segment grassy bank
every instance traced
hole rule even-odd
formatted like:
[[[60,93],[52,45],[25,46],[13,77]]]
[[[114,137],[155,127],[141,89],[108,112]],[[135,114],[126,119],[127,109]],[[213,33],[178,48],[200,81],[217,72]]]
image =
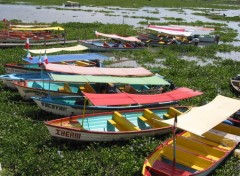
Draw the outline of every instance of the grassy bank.
[[[147,137],[134,139],[122,142],[109,142],[75,143],[64,141],[59,141],[51,138],[42,121],[53,119],[58,117],[40,110],[33,102],[23,101],[17,91],[13,91],[6,88],[0,82],[0,91],[1,95],[0,102],[0,162],[3,168],[2,175],[49,175],[53,176],[62,175],[121,175],[141,175],[141,170],[144,160],[161,142],[170,137],[170,135],[166,135],[161,137]],[[141,51],[127,52],[116,52],[106,53],[110,56],[119,58],[124,57],[135,60],[143,66],[172,80],[179,87],[183,86],[199,90],[205,92],[202,96],[180,102],[183,105],[201,105],[212,100],[218,94],[224,95],[230,97],[236,97],[231,91],[229,84],[229,79],[239,73],[240,63],[232,60],[225,60],[215,56],[216,52],[240,51],[240,47],[234,47],[228,44],[221,44],[219,45],[210,45],[205,47],[185,46],[187,47],[176,46],[161,48],[150,48]],[[67,23],[62,27],[66,28],[69,39],[77,39],[77,37],[86,39],[95,37],[92,31],[97,30],[103,32],[112,32],[135,35],[137,30],[127,25],[105,25],[98,23],[89,24],[75,23]],[[0,75],[5,73],[3,64],[13,62],[22,63],[21,58],[25,56],[26,52],[21,48],[14,48],[12,49],[0,49]],[[239,166],[239,160],[231,155],[226,162],[219,167],[212,175],[237,175],[238,171],[234,168]],[[220,30],[228,30],[217,26],[217,33],[222,33],[222,38],[230,42],[234,40],[233,36]],[[154,64],[157,58],[160,58],[162,66],[148,66],[148,64]],[[183,56],[192,57],[196,57],[198,61],[184,60]]]

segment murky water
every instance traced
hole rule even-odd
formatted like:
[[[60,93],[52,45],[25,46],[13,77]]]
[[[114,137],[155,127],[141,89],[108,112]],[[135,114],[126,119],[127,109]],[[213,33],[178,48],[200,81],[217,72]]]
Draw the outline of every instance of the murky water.
[[[24,4],[14,5],[0,4],[0,17],[8,19],[17,19],[22,21],[31,23],[34,22],[40,22],[49,23],[56,22],[60,23],[75,22],[91,23],[95,22],[99,22],[105,24],[109,23],[120,24],[127,24],[135,26],[142,26],[138,23],[141,21],[147,21],[146,17],[153,17],[155,22],[164,22],[168,21],[166,17],[182,18],[186,22],[192,22],[197,21],[217,23],[226,23],[230,27],[238,31],[238,35],[235,42],[230,43],[235,46],[240,46],[240,22],[232,22],[218,21],[209,19],[204,16],[199,16],[192,14],[195,12],[202,12],[201,9],[197,10],[185,9],[177,9],[161,8],[145,7],[137,9],[131,8],[109,7],[89,7],[85,6],[70,8],[66,8],[63,6],[54,6],[48,7],[44,6],[22,5]],[[222,14],[226,14],[228,16],[240,16],[240,10],[215,10],[210,13]],[[240,54],[238,52],[236,56],[234,52],[230,57],[235,60],[235,58]],[[229,57],[229,54],[222,54],[218,56],[224,58]],[[200,33],[204,34],[208,32],[195,31],[195,33]],[[129,62],[127,65],[131,65]]]

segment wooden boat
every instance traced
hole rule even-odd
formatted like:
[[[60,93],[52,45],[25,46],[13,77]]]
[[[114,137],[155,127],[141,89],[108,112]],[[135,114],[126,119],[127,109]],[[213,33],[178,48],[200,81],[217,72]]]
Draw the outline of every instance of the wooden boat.
[[[67,1],[64,3],[65,7],[80,7],[81,6],[79,2]]]
[[[83,92],[84,96],[68,96],[46,97],[31,97],[36,102],[39,107],[45,111],[59,115],[65,115],[63,116],[73,115],[77,115],[85,113],[92,113],[108,111],[129,110],[146,108],[164,106],[175,104],[180,100],[189,98],[197,96],[202,94],[201,92],[192,90],[187,88],[178,88],[178,89],[170,91],[166,93],[156,94],[150,95],[142,94],[140,95],[123,93],[111,94],[95,94],[87,93]],[[112,101],[116,99],[118,101]]]
[[[237,76],[230,79],[230,84],[233,92],[238,96],[240,95],[240,75],[237,75]]]
[[[100,54],[92,53],[89,53],[85,54],[73,54],[55,55],[51,55],[47,56],[48,60],[48,63],[55,63],[68,64],[73,64],[73,63],[78,66],[93,66],[100,67],[101,65],[101,61],[108,58],[109,57]],[[24,61],[28,62],[28,64],[23,64],[9,63],[4,65],[6,73],[10,74],[11,73],[19,73],[36,72],[40,72],[45,67],[39,67],[39,60],[42,60],[40,61],[44,62],[44,55],[41,56],[37,56],[33,57],[30,59],[26,57],[27,58],[23,58]]]
[[[173,44],[184,45],[192,44],[197,46],[200,43],[218,43],[220,37],[217,35],[209,35],[211,34],[206,35],[194,34],[193,33],[197,27],[193,28],[180,26],[166,26],[150,25],[146,28],[149,30],[157,32],[159,34],[141,34],[140,33],[139,38],[147,44],[152,46],[169,45]]]
[[[109,40],[101,40],[103,39],[95,40],[81,40],[79,41],[81,45],[82,45],[89,48],[89,50],[94,51],[113,51],[111,50],[118,51],[133,50],[137,50],[147,48],[140,42],[142,41],[137,38],[133,36],[123,36],[115,34],[106,34],[95,31],[95,35],[104,37],[108,39]]]
[[[13,89],[17,89],[13,83],[13,81],[17,81],[30,80],[49,80],[51,79],[48,73],[42,72],[44,73],[38,72],[34,72],[36,73],[24,73],[14,74],[10,74],[0,75],[0,80],[9,88]]]
[[[51,73],[51,78],[56,81],[45,81],[47,80],[39,81],[30,81],[26,80],[17,82],[18,81],[12,81],[17,88],[21,96],[25,99],[29,99],[35,96],[48,96],[46,95],[55,96],[63,96],[81,95],[83,91],[93,93],[103,93],[107,91],[101,88],[107,87],[107,89],[111,87],[110,83],[116,86],[120,85],[119,89],[127,90],[133,94],[133,87],[128,85],[136,85],[140,92],[146,89],[151,89],[146,85],[155,86],[170,86],[170,83],[166,81],[162,78],[158,76],[136,77],[130,77],[108,76],[102,76],[80,75],[63,75],[55,74]],[[137,93],[139,92],[136,89],[134,92]],[[101,84],[107,85],[102,87]],[[62,80],[62,81],[57,81],[57,79]],[[67,81],[63,81],[67,78]],[[115,92],[118,92],[117,88]]]
[[[198,45],[198,40],[191,40],[186,37],[176,36],[167,37],[166,35],[158,35],[149,33],[143,34],[145,33],[140,33],[139,35],[138,33],[138,38],[148,46],[154,46],[152,47],[163,46],[180,45]]]
[[[171,126],[164,123],[164,118],[172,118],[176,114],[181,114],[189,109],[186,107],[181,107],[161,108],[157,108],[141,109],[135,110],[107,112],[102,113],[73,116],[63,118],[49,121],[45,121],[45,125],[48,129],[51,136],[56,138],[63,139],[78,141],[108,141],[125,140],[141,136],[151,136],[162,135],[168,133],[172,130]]]
[[[39,67],[39,65],[37,64],[28,64],[28,66],[39,72],[32,73],[28,73],[10,74],[0,75],[0,80],[2,80],[7,86],[11,88],[16,89],[15,84],[14,86],[13,81],[17,81],[32,80],[37,81],[50,80],[50,76],[48,75],[55,71],[57,75],[58,74],[61,73],[61,75],[65,73],[64,77],[66,77],[70,76],[67,74],[96,75],[104,75],[125,76],[151,76],[154,74],[142,67],[136,68],[106,68],[92,67],[98,65],[100,65],[100,63],[97,58],[94,62],[90,61],[77,61],[73,63],[69,62],[66,62],[66,65],[61,64],[54,64],[48,63],[47,65],[46,63],[44,67]],[[145,90],[144,87],[141,87],[142,90]],[[152,93],[154,90],[159,91],[155,89],[152,89]],[[23,65],[27,67],[27,64]],[[77,66],[74,65],[79,65]],[[48,72],[45,71],[47,70]],[[75,79],[78,80],[80,79]]]
[[[41,45],[64,44],[69,42],[66,41],[66,35],[61,31],[65,31],[62,27],[56,26],[58,27],[39,27],[29,26],[31,27],[22,26],[18,27],[14,26],[5,27],[8,29],[0,31],[0,47],[9,47],[24,46],[27,39],[29,40],[32,46]]]
[[[197,107],[193,108],[188,112],[180,116],[178,120],[166,120],[165,123],[173,125],[177,121],[177,127],[187,131],[177,135],[173,133],[173,137],[157,147],[153,153],[148,156],[144,163],[143,167],[142,174],[148,176],[153,175],[176,176],[180,175],[184,176],[197,175],[206,176],[219,166],[224,159],[237,147],[240,141],[240,128],[225,124],[221,122],[239,109],[240,101],[238,100],[218,95],[213,101],[208,104],[201,107]]]

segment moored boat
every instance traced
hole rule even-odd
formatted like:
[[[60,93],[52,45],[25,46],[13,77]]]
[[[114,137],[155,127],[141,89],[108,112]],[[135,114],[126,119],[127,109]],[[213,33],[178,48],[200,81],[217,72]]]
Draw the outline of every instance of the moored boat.
[[[150,89],[148,85],[152,87],[153,86],[158,88],[158,86],[170,86],[170,83],[160,77],[155,75],[153,76],[138,77],[134,77],[106,76],[79,75],[63,75],[55,74],[51,73],[52,80],[50,81],[43,80],[39,81],[27,81],[29,80],[21,81],[12,81],[17,88],[21,96],[25,99],[29,99],[34,96],[45,96],[50,95],[48,96],[78,95],[82,95],[82,91],[93,93],[99,93],[112,92],[110,88],[114,83],[113,88],[117,85],[119,85],[119,88],[112,91],[116,93],[120,89],[133,93],[138,93]],[[139,89],[139,92],[131,86],[132,85],[136,85],[137,89]],[[102,83],[105,86],[101,86]]]
[[[230,79],[230,84],[232,89],[234,93],[238,96],[240,95],[240,76],[238,73],[238,75]]]
[[[172,130],[171,126],[164,123],[164,119],[172,118],[175,114],[179,115],[188,110],[188,107],[177,107],[163,108],[156,108],[142,109],[123,111],[119,111],[90,114],[75,116],[71,116],[59,119],[48,121],[45,122],[45,125],[48,129],[51,136],[56,138],[63,139],[78,141],[108,141],[125,140],[141,136],[147,136],[162,135],[168,133]]]
[[[32,80],[50,80],[50,77],[48,73],[34,72],[36,73],[24,73],[14,74],[10,74],[0,75],[0,80],[9,88],[13,89],[17,89],[13,83],[13,81],[17,81]]]
[[[89,48],[89,50],[94,51],[118,51],[133,50],[137,50],[146,48],[141,41],[137,37],[131,36],[123,36],[116,34],[106,34],[95,31],[95,35],[100,36],[107,38],[107,40],[100,39],[94,40],[79,40],[80,44]]]
[[[143,94],[140,95],[123,93],[111,94],[97,94],[87,93],[83,92],[84,96],[68,96],[46,97],[31,97],[36,102],[39,107],[45,111],[59,115],[69,116],[70,115],[77,115],[85,113],[91,113],[109,111],[127,110],[145,108],[157,107],[164,106],[168,106],[172,104],[176,104],[180,100],[191,98],[202,94],[202,92],[196,91],[186,88],[178,88],[178,89],[164,93],[151,95]]]
[[[240,141],[240,128],[222,123],[225,120],[239,109],[240,101],[238,100],[218,95],[213,101],[208,104],[201,107],[195,107],[178,118],[164,121],[168,124],[172,124],[175,127],[187,130],[177,135],[173,132],[173,137],[156,148],[154,152],[150,154],[144,162],[142,174],[147,176],[156,175],[172,176],[185,175],[183,176],[197,175],[206,176],[219,166],[224,159],[237,147]]]
[[[69,1],[67,1],[64,3],[65,7],[80,7],[81,6],[79,2]]]
[[[72,64],[79,66],[94,66],[99,67],[102,65],[101,62],[106,59],[108,59],[108,57],[100,54],[92,53],[88,53],[86,54],[71,54],[55,55],[51,55],[47,56],[48,62],[48,63],[52,63],[67,64],[67,65]],[[22,59],[27,62],[26,64],[22,64],[10,63],[4,65],[4,66],[6,73],[19,73],[36,72],[40,72],[45,67],[39,67],[39,63],[44,61],[44,55],[40,55],[42,56],[35,56],[31,58],[26,57]]]

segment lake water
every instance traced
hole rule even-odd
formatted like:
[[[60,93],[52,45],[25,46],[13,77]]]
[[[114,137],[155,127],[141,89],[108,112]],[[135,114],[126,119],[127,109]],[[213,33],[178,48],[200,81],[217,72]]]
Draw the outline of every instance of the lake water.
[[[139,21],[147,21],[144,17],[153,17],[157,19],[153,22],[164,22],[169,21],[165,18],[169,17],[180,18],[187,22],[202,21],[202,22],[225,23],[230,27],[238,31],[238,35],[235,42],[230,43],[235,46],[240,46],[240,22],[229,22],[212,20],[207,18],[203,16],[198,16],[191,13],[196,12],[202,12],[201,9],[197,10],[185,9],[156,8],[150,7],[145,7],[136,9],[134,8],[108,7],[89,7],[85,6],[70,8],[66,8],[63,6],[40,6],[26,5],[22,4],[16,5],[0,4],[0,17],[8,19],[17,19],[27,23],[39,22],[48,23],[56,22],[60,23],[75,22],[89,23],[98,22],[105,24],[109,23],[120,24],[127,24],[139,27],[140,26]],[[240,16],[240,10],[226,10],[228,11],[214,9],[214,13],[221,14],[225,14],[228,16]],[[195,33],[203,33],[205,32],[196,31]],[[223,53],[220,57],[226,57]],[[235,60],[236,56],[234,54],[233,59]],[[228,57],[230,55],[225,55]],[[142,27],[146,27],[145,25]]]

